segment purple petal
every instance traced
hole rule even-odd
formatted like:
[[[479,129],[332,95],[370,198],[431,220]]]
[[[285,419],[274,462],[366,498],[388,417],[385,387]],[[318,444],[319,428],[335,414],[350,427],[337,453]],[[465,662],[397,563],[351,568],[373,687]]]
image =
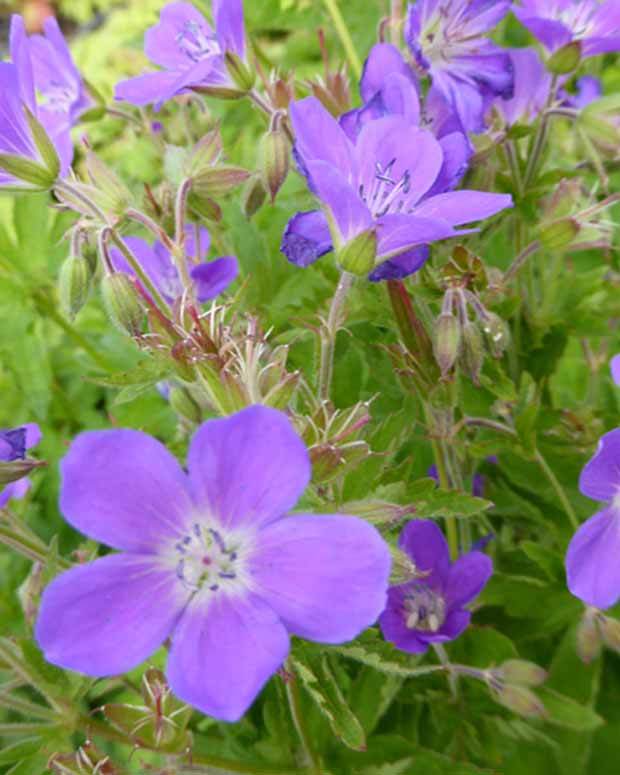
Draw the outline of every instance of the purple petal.
[[[496,214],[502,210],[513,206],[512,197],[506,194],[497,194],[468,190],[461,190],[453,192],[439,194],[420,203],[415,209],[415,216],[432,219],[441,219],[453,226],[464,224],[484,219]]]
[[[115,86],[115,100],[124,101],[137,106],[141,106],[161,102],[177,84],[179,77],[179,71],[160,71],[141,75],[121,82]]]
[[[423,579],[430,587],[437,586],[442,587],[448,576],[450,565],[450,559],[447,541],[439,527],[434,522],[427,520],[413,520],[407,524],[401,533],[398,546],[411,558],[418,569],[432,572]]]
[[[198,429],[192,440],[188,457],[188,468],[196,505],[228,527],[264,523],[282,516],[294,506],[310,480],[311,467],[307,450],[284,413],[259,405],[253,405],[228,418],[209,420]]]
[[[617,496],[620,489],[620,427],[602,436],[595,454],[582,470],[579,482],[580,491],[586,496],[595,500],[604,501],[611,501]]]
[[[468,626],[471,619],[471,612],[463,610],[454,610],[449,612],[438,634],[443,636],[442,640],[455,640]]]
[[[461,132],[453,132],[442,137],[439,141],[443,155],[443,162],[439,173],[433,185],[425,195],[426,199],[453,189],[461,180],[466,172],[473,153],[473,148],[467,136]]]
[[[22,426],[26,432],[26,438],[25,443],[26,449],[30,449],[38,445],[42,437],[42,433],[38,424],[34,423],[27,423]]]
[[[365,63],[360,83],[360,93],[363,100],[367,102],[384,87],[387,79],[392,75],[396,74],[404,77],[415,88],[416,80],[415,75],[396,46],[385,43],[378,43],[373,46]]]
[[[286,227],[280,249],[291,263],[301,267],[306,267],[314,263],[319,258],[333,249],[328,222],[323,212],[319,210],[300,212],[291,218]]]
[[[615,53],[620,51],[620,35],[617,34],[610,37],[596,38],[592,38],[584,40],[582,46],[582,59],[597,55],[608,53]]]
[[[455,232],[452,226],[444,220],[418,217],[414,215],[386,215],[378,221],[378,253],[379,257],[406,251],[423,244],[455,236],[461,232]]]
[[[395,279],[401,279],[410,275],[417,271],[425,264],[429,257],[430,253],[428,246],[424,245],[400,254],[396,257],[382,262],[368,275],[368,279],[372,282]]]
[[[406,627],[406,616],[403,606],[403,601],[408,585],[389,588],[388,601],[386,608],[379,618],[379,624],[384,637],[388,641],[392,643],[401,650],[413,653],[424,653],[428,648],[428,643],[423,642],[418,636],[420,632]]]
[[[58,576],[44,591],[35,630],[36,639],[47,660],[61,667],[97,677],[126,673],[149,657],[169,635],[181,613],[189,595],[176,580],[173,571],[158,567],[151,558],[123,554],[107,556],[94,562],[76,567]]]
[[[225,290],[236,278],[239,272],[237,259],[233,255],[219,258],[207,263],[203,263],[193,268],[190,273],[196,289],[198,301],[202,303],[213,299]]]
[[[10,49],[11,59],[19,74],[20,98],[36,116],[36,105],[34,79],[31,57],[30,46],[22,16],[14,14],[11,18],[10,31]]]
[[[297,153],[305,165],[309,161],[323,161],[340,171],[347,181],[352,175],[354,170],[352,146],[338,123],[324,107],[316,97],[309,97],[292,103],[289,110],[295,136]]]
[[[39,155],[32,138],[22,107],[21,97],[19,91],[19,77],[17,69],[13,64],[0,62],[0,93],[3,97],[0,101],[0,152],[23,156],[35,160],[39,160]]]
[[[617,559],[620,555],[620,514],[617,509],[609,508],[599,512],[581,525],[571,540],[566,557],[567,584],[570,592],[587,604],[603,609],[609,608],[620,599],[620,564]]]
[[[343,243],[347,242],[373,225],[373,220],[367,207],[351,184],[345,181],[338,169],[322,161],[309,161],[306,165],[312,188],[317,197],[325,203],[330,210],[336,224]]]
[[[201,50],[201,43],[213,38],[213,30],[202,15],[192,4],[185,2],[173,2],[166,5],[161,11],[159,23],[148,30],[145,35],[145,52],[151,61],[165,68],[174,70],[186,69],[196,60],[191,58],[187,45],[182,45],[188,37],[187,43],[193,42],[197,50]]]
[[[530,16],[527,10],[516,7],[512,9],[518,20],[550,51],[555,50],[570,42],[572,38],[572,34],[569,28],[560,22],[556,20]]]
[[[610,367],[612,378],[616,385],[620,385],[620,354],[616,354],[618,355],[613,356],[610,362]]]
[[[177,697],[208,715],[224,721],[235,722],[244,714],[271,675],[283,664],[289,649],[288,634],[274,611],[254,595],[240,593],[228,596],[221,594],[211,599],[198,596],[191,602],[175,630],[167,670],[167,676],[172,690]]]
[[[465,130],[477,133],[483,131],[485,127],[484,121],[485,103],[482,93],[478,87],[464,80],[455,77],[449,72],[434,74],[433,83],[441,92],[451,105],[453,105]]]
[[[32,486],[32,482],[27,478],[24,478],[10,483],[0,490],[0,509],[4,508],[11,499],[19,500],[25,497],[25,496]]]
[[[75,528],[89,537],[113,547],[129,551],[150,553],[181,535],[191,518],[193,508],[188,491],[187,477],[177,461],[160,442],[148,435],[134,430],[108,430],[87,432],[78,435],[61,463],[61,484],[60,507],[67,521]]]
[[[510,50],[510,58],[513,66],[514,76],[514,93],[511,99],[498,98],[494,104],[503,116],[507,124],[511,125],[521,120],[530,121],[538,115],[547,103],[551,86],[551,75],[544,65],[536,50],[532,48]]]
[[[339,515],[298,515],[276,521],[261,531],[257,539],[256,551],[250,563],[251,572],[256,584],[256,592],[277,612],[289,632],[297,636],[325,643],[340,643],[353,639],[362,631],[373,624],[385,607],[391,559],[387,546],[375,528],[358,518]]]
[[[450,567],[445,592],[446,601],[449,607],[462,607],[479,595],[493,573],[493,564],[490,558],[480,552],[472,551],[458,558]]]
[[[185,248],[187,255],[197,260],[201,260],[208,252],[211,244],[211,240],[209,232],[206,228],[202,227],[198,228],[198,246],[196,246],[196,228],[191,224],[187,224],[185,230],[186,237]]]
[[[245,59],[245,40],[243,6],[242,0],[213,0],[212,8],[215,21],[217,38],[220,46],[224,52],[231,51],[242,59]]]

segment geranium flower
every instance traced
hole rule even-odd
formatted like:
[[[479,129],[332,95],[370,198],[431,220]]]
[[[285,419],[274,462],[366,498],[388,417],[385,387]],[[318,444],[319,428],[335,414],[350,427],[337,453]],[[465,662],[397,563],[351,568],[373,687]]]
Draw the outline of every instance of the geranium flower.
[[[254,405],[229,418],[206,421],[197,431],[191,442],[186,473],[172,455],[154,438],[132,429],[85,432],[74,441],[62,464],[61,509],[68,522],[89,537],[122,551],[64,572],[44,590],[35,636],[49,662],[93,676],[108,676],[127,672],[148,658],[168,638],[172,639],[166,675],[177,697],[218,719],[237,721],[288,655],[290,634],[328,644],[349,641],[374,622],[385,605],[391,561],[389,549],[373,526],[358,518],[332,514],[287,516],[310,481],[311,467],[307,450],[283,412]]]
[[[492,106],[498,111],[508,126],[521,122],[528,123],[532,122],[547,105],[550,93],[552,78],[535,49],[531,48],[511,49],[509,55],[512,64],[514,75],[514,93],[510,99],[496,98]]]
[[[310,97],[291,104],[290,115],[295,135],[295,154],[300,170],[307,180],[310,188],[323,205],[323,213],[316,211],[298,213],[287,225],[281,248],[290,262],[307,267],[335,245],[339,250],[363,233],[372,231],[376,236],[376,269],[370,273],[370,279],[386,279],[377,275],[383,263],[392,259],[398,277],[417,271],[428,258],[428,243],[463,234],[454,227],[488,217],[513,204],[510,196],[476,191],[444,191],[450,182],[445,166],[448,155],[433,134],[412,124],[403,115],[391,115],[364,123],[355,143],[315,97]]]
[[[430,75],[433,84],[453,107],[467,131],[480,132],[484,130],[484,114],[493,97],[501,96],[508,99],[512,96],[513,80],[511,63],[507,54],[485,35],[503,19],[510,9],[511,0],[418,0],[409,6],[406,23],[405,38],[417,65]]]
[[[145,37],[145,54],[157,65],[164,69],[126,80],[118,84],[115,91],[115,98],[137,105],[154,103],[158,106],[167,100],[194,87],[232,90],[236,89],[226,66],[225,55],[229,51],[241,59],[245,60],[245,38],[242,0],[213,0],[212,6],[215,25],[214,30],[204,16],[188,2],[174,2],[167,5],[161,11],[159,23],[147,31]]]
[[[440,643],[456,639],[470,623],[471,613],[464,607],[480,593],[492,574],[493,568],[491,559],[479,551],[471,551],[451,563],[447,543],[439,527],[433,521],[415,520],[406,525],[400,536],[399,546],[412,560],[417,570],[429,574],[405,584],[391,587],[388,593],[388,604],[379,621],[384,637],[399,649],[414,653],[424,653],[432,643]]]
[[[194,284],[197,300],[201,303],[211,300],[220,294],[234,281],[238,274],[238,260],[232,256],[224,256],[208,262],[200,260],[209,250],[210,242],[209,232],[204,228],[199,229],[199,246],[195,244],[194,228],[190,225],[186,227],[185,252],[194,263],[190,270],[190,276]],[[125,242],[135,255],[145,272],[165,299],[171,303],[183,294],[183,285],[171,255],[164,245],[157,241],[151,246],[143,239],[131,236],[124,238]],[[114,248],[110,251],[116,270],[130,274],[134,273],[118,249]]]
[[[585,496],[607,504],[602,509],[580,526],[571,540],[566,557],[567,584],[571,593],[589,605],[606,610],[620,599],[620,518],[620,429],[616,429],[602,436],[595,455],[582,470],[579,482],[579,489]]]
[[[0,462],[12,462],[18,460],[24,460],[26,456],[26,451],[40,443],[41,433],[39,426],[33,422],[15,428],[0,430]],[[4,508],[11,499],[22,499],[31,487],[31,481],[26,476],[10,483],[0,490],[0,508]]]
[[[521,23],[551,52],[556,50],[574,41],[580,42],[582,59],[604,53],[620,51],[620,2],[615,0],[531,0],[521,0],[520,6],[514,6],[513,11]]]

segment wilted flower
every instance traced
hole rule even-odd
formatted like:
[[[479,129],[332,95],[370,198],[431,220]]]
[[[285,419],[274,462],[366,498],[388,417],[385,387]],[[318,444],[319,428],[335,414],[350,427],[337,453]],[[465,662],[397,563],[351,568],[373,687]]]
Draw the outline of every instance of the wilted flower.
[[[256,404],[229,418],[207,421],[194,435],[188,455],[187,473],[156,439],[131,429],[81,433],[62,462],[61,508],[67,520],[86,535],[123,551],[74,568],[58,577],[44,592],[35,636],[49,662],[93,676],[109,676],[129,671],[153,653],[169,636],[172,641],[166,674],[173,692],[182,700],[219,719],[233,721],[241,717],[265,683],[287,658],[290,634],[326,643],[349,641],[374,622],[385,605],[391,554],[376,529],[359,518],[340,515],[302,515],[287,517],[310,480],[310,463],[306,448],[283,413]]]
[[[38,444],[41,438],[41,432],[38,425],[34,423],[30,423],[11,429],[0,429],[0,470],[3,463],[11,463],[15,461],[25,461],[26,451]],[[4,508],[9,500],[23,498],[31,486],[30,480],[24,476],[14,481],[10,481],[4,488],[0,489],[0,508]]]
[[[292,104],[290,114],[295,134],[295,156],[311,190],[323,203],[325,214],[315,211],[297,214],[288,224],[281,247],[290,262],[306,267],[335,245],[337,254],[364,243],[365,265],[356,267],[357,274],[370,273],[370,279],[386,279],[376,274],[384,262],[392,260],[399,277],[416,271],[428,258],[428,243],[459,235],[453,227],[491,216],[512,204],[511,196],[474,191],[461,191],[433,194],[433,188],[442,174],[445,158],[442,146],[429,131],[413,126],[401,115],[392,115],[365,123],[354,144],[316,98],[310,97]]]
[[[498,96],[511,98],[513,86],[512,66],[508,54],[492,42],[486,35],[510,10],[511,0],[418,0],[409,6],[405,34],[405,38],[418,66],[430,75],[433,85],[453,107],[467,131],[479,132],[484,129],[484,114],[491,100]]]
[[[581,58],[620,50],[620,4],[615,0],[537,0],[521,0],[520,6],[514,6],[513,11],[521,23],[551,52],[577,41],[580,45]]]
[[[493,103],[493,107],[497,110],[509,126],[519,122],[528,123],[534,120],[545,107],[549,98],[552,78],[535,49],[531,48],[511,49],[508,54],[512,63],[514,75],[514,93],[510,99],[497,98]]]
[[[144,74],[117,84],[115,98],[137,105],[155,103],[158,107],[165,101],[194,88],[210,90],[232,96],[240,93],[227,67],[226,55],[230,54],[242,62],[245,58],[245,37],[243,17],[243,8],[241,0],[213,0],[212,6],[215,25],[214,30],[204,16],[188,2],[171,2],[162,9],[159,23],[147,31],[145,37],[145,54],[163,70]]]
[[[620,550],[620,500],[618,496],[620,489],[620,429],[616,429],[602,436],[596,453],[580,473],[579,488],[584,495],[595,500],[605,502],[606,506],[580,526],[570,542],[566,557],[567,585],[571,593],[590,606],[606,610],[620,599],[620,565],[618,561]]]
[[[384,637],[398,648],[413,653],[424,653],[432,643],[440,643],[455,639],[465,630],[471,620],[471,613],[464,608],[480,593],[492,574],[492,562],[489,557],[477,551],[470,551],[451,564],[447,542],[436,523],[425,520],[414,520],[405,527],[400,536],[399,546],[410,557],[418,571],[428,573],[424,577],[392,588],[388,591],[388,604],[379,621]]]
[[[238,273],[237,259],[232,256],[221,257],[208,262],[202,261],[202,257],[209,251],[210,235],[204,227],[199,229],[199,244],[196,245],[194,226],[187,226],[186,231],[185,252],[193,264],[190,270],[190,276],[194,284],[197,300],[202,303],[211,300],[221,293],[234,281]],[[157,240],[152,246],[139,237],[126,237],[124,241],[136,256],[142,268],[166,300],[172,302],[183,294],[183,286],[172,256],[163,244]],[[114,266],[118,271],[133,274],[132,270],[118,249],[111,249],[111,255]]]

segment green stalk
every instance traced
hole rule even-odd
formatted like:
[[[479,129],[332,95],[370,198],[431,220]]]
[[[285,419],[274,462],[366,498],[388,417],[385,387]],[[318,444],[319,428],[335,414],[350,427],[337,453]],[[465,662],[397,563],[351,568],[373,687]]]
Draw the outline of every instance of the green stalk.
[[[332,18],[334,26],[344,48],[355,77],[360,79],[362,71],[362,65],[354,46],[348,29],[339,8],[336,0],[324,0],[324,3]]]
[[[321,770],[320,761],[314,749],[301,704],[301,699],[297,679],[295,675],[294,670],[289,661],[287,664],[287,672],[291,675],[285,682],[286,694],[292,719],[301,743],[305,758],[309,765],[309,771],[314,775],[321,775]]]
[[[318,387],[319,400],[325,401],[329,399],[332,380],[336,339],[340,324],[342,309],[344,302],[353,282],[353,275],[343,271],[331,302],[326,324],[321,334],[321,345]]]
[[[560,500],[572,526],[576,530],[579,526],[579,521],[571,504],[559,481],[543,456],[537,448],[535,454],[535,459],[543,472]]]

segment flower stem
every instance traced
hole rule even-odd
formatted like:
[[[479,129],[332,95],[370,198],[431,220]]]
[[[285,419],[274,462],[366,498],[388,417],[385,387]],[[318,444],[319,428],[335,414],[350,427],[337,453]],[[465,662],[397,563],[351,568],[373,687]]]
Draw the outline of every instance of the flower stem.
[[[301,699],[297,679],[292,665],[289,659],[287,663],[287,671],[290,675],[285,682],[285,686],[286,694],[292,719],[301,743],[306,761],[309,765],[309,771],[314,775],[321,775],[321,769],[319,759],[313,748],[311,737],[306,725],[305,719],[301,705]]]
[[[187,201],[192,185],[192,179],[185,179],[179,187],[176,198],[175,205],[175,247],[173,253],[173,257],[183,285],[190,298],[193,297],[193,284],[189,272],[185,246],[186,238],[185,229],[187,217]],[[198,242],[195,247],[197,257],[199,257],[200,246]]]
[[[169,307],[151,280],[142,267],[138,259],[133,252],[114,229],[110,229],[109,232],[112,240],[134,272],[141,283],[151,296],[156,304],[164,314],[169,313]]]
[[[514,278],[525,264],[528,258],[540,248],[540,242],[537,240],[531,243],[518,254],[504,275],[503,281],[506,285],[514,279]]]
[[[341,41],[354,74],[356,78],[360,78],[362,70],[362,65],[354,46],[348,29],[339,8],[336,0],[324,0],[324,3],[331,16],[338,35]]]
[[[533,181],[538,170],[540,161],[544,150],[548,134],[549,114],[546,112],[554,102],[558,80],[558,76],[554,76],[551,86],[545,112],[543,114],[537,131],[534,137],[530,150],[529,156],[523,181],[523,185],[525,192]]]
[[[353,281],[353,275],[343,271],[331,302],[327,320],[321,335],[321,348],[318,387],[318,394],[321,401],[328,400],[332,381],[335,347],[337,334],[340,327],[342,312],[342,307]]]
[[[579,521],[571,504],[562,486],[556,477],[553,471],[539,450],[536,448],[535,455],[536,461],[552,486],[562,504],[572,526],[576,530],[579,526]]]

